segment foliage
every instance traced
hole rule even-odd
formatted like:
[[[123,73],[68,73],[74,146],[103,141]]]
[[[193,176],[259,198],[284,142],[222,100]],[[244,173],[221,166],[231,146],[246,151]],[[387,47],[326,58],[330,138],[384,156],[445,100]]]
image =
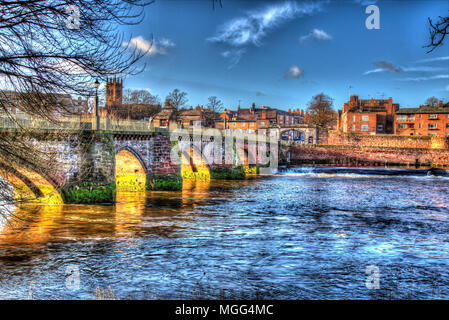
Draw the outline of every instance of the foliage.
[[[182,190],[182,177],[177,174],[165,174],[167,175],[159,174],[153,174],[148,176],[147,181],[147,187],[146,185],[147,190],[160,191],[177,191]]]
[[[63,190],[62,195],[65,203],[84,204],[110,204],[115,202],[116,196],[116,186],[112,184],[108,185],[100,186],[95,186],[88,183],[83,183],[82,185],[70,187],[65,190]]]
[[[333,105],[333,99],[323,93],[314,96],[308,105],[307,112],[308,115],[305,120],[307,123],[317,125],[321,127],[326,128],[330,127],[332,123],[336,120],[336,112],[332,109]]]
[[[228,168],[226,167],[222,168],[218,168],[211,170],[210,174],[210,178],[212,179],[219,180],[244,180],[246,177],[245,172],[243,166],[237,166],[239,167]]]

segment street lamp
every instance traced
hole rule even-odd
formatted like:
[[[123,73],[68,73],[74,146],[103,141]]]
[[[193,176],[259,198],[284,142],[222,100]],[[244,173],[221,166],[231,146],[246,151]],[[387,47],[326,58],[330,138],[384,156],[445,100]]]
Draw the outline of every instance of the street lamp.
[[[99,130],[100,125],[99,112],[99,108],[98,103],[99,105],[98,98],[98,89],[100,85],[100,84],[97,78],[94,84],[94,85],[96,89],[95,100],[95,105],[96,123],[96,130]]]

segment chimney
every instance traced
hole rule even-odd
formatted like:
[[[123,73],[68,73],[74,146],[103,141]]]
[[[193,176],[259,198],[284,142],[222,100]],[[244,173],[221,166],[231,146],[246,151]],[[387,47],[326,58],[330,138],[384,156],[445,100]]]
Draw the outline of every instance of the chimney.
[[[439,100],[438,103],[438,108],[443,108],[443,101]]]
[[[262,110],[262,119],[266,119],[266,111],[264,110]]]
[[[300,113],[300,112],[299,108],[297,108],[296,113],[298,116]]]
[[[255,110],[255,104],[253,101],[251,110],[254,114]]]
[[[288,112],[290,115],[291,113],[291,109],[289,107]]]

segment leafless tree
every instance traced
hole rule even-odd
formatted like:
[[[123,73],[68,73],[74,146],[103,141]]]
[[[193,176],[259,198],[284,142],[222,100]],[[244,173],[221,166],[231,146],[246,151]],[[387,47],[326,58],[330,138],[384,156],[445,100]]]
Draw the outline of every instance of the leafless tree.
[[[208,107],[210,111],[218,112],[219,113],[223,111],[224,106],[221,100],[220,100],[215,96],[211,96],[208,98],[208,102],[207,107]]]
[[[428,98],[427,98],[424,104],[424,105],[434,107],[438,106],[438,102],[439,102],[438,98],[437,98],[433,96]]]
[[[61,96],[70,96],[92,97],[96,93],[93,84],[95,79],[103,80],[110,75],[135,74],[145,67],[137,64],[146,53],[134,48],[118,29],[120,25],[139,24],[144,16],[144,8],[152,1],[136,0],[110,0],[106,1],[72,0],[32,0],[12,1],[0,0],[0,118],[14,121],[18,112],[37,118],[46,119],[57,123],[60,115],[77,113],[72,104],[63,102]],[[34,137],[33,132],[24,127],[14,133],[1,133],[0,138],[0,170],[3,176],[11,172],[12,168],[19,166],[30,167],[39,172],[50,171],[56,162],[51,160],[54,155],[39,151],[32,142]],[[5,194],[0,194],[1,200],[8,198]]]
[[[188,101],[186,92],[182,92],[178,89],[174,89],[171,93],[170,92],[166,98],[166,99],[170,100],[171,106],[172,106],[177,109],[179,109],[187,104]]]
[[[123,103],[126,104],[149,104],[160,105],[161,103],[159,96],[151,94],[150,91],[143,89],[139,90],[127,89],[124,91],[123,98]]]
[[[427,52],[429,53],[436,49],[438,47],[442,45],[446,36],[449,32],[449,16],[444,17],[439,15],[439,19],[435,22],[432,21],[432,19],[428,18],[429,26],[430,43],[424,47],[430,48],[431,49]]]

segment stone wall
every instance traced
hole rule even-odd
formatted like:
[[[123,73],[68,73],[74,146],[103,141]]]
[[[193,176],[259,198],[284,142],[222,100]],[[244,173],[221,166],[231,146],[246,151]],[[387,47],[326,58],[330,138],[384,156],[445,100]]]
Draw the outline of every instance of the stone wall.
[[[339,133],[335,131],[329,131],[328,133],[327,142],[324,138],[320,139],[320,144],[335,145],[361,146],[370,147],[406,148],[433,149],[443,149],[448,148],[448,139],[440,136],[409,136],[387,135],[373,135],[349,134]]]
[[[376,147],[335,146],[325,145],[319,146],[313,146],[301,145],[289,149],[292,164],[324,164],[347,165],[353,166],[356,165],[383,165],[414,166],[415,164],[440,167],[449,167],[449,151],[442,149],[422,149],[400,148]]]

